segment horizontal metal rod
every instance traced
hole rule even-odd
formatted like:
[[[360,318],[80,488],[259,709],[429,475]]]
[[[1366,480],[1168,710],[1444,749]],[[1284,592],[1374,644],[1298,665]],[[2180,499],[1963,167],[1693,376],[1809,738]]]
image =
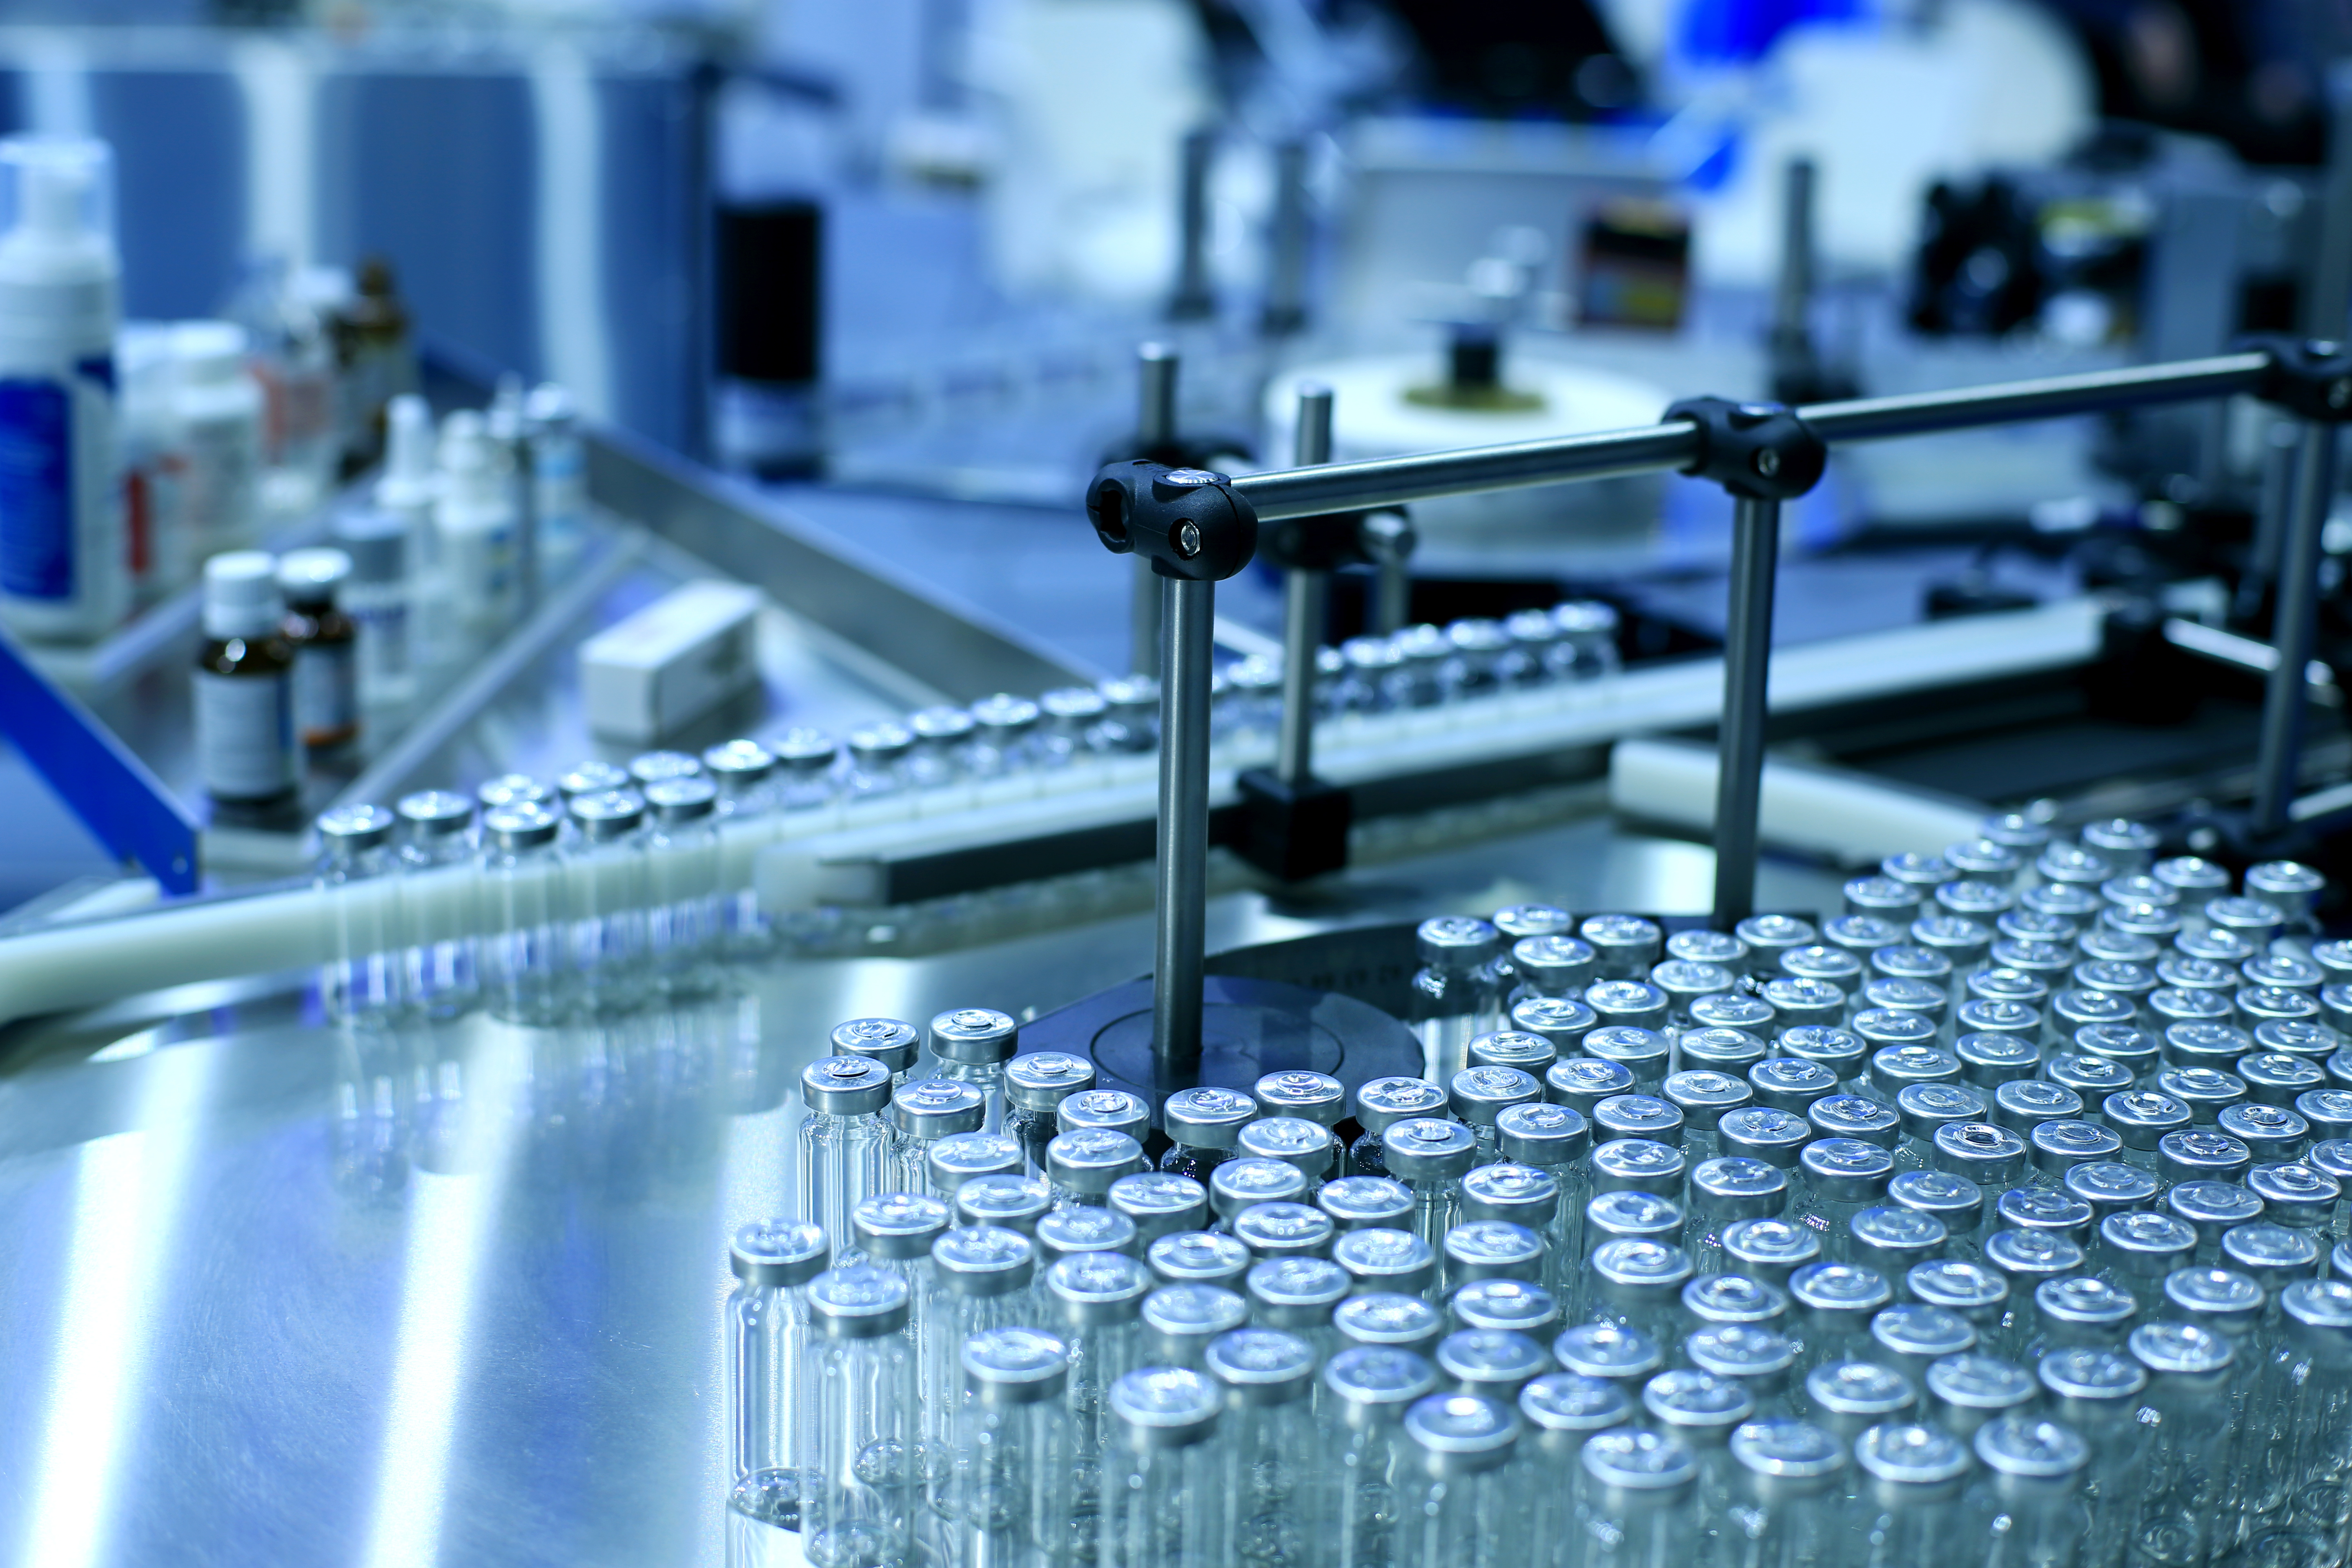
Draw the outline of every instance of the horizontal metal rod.
[[[1679,419],[1653,426],[1247,475],[1233,480],[1264,521],[1391,506],[1440,497],[1687,468],[1698,456],[1698,427]],[[2221,397],[2254,390],[2271,362],[2266,353],[2249,353],[2163,364],[1916,395],[1809,405],[1797,412],[1827,442],[1874,439],[2073,416],[2139,405]]]

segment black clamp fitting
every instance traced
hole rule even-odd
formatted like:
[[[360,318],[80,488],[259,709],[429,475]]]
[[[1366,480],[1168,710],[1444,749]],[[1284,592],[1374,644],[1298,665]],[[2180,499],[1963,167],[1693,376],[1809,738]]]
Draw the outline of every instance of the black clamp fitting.
[[[1249,563],[1257,546],[1258,521],[1248,499],[1233,489],[1226,476],[1204,469],[1136,459],[1105,466],[1089,484],[1086,510],[1105,547],[1116,553],[1136,553],[1148,560],[1160,576],[1212,582],[1231,578]]]
[[[2352,420],[2352,346],[2334,341],[2298,338],[2284,334],[2257,334],[2239,340],[2238,348],[2266,353],[2270,359],[2253,395],[2304,420],[2335,425]]]
[[[1819,481],[1825,468],[1827,446],[1790,408],[1774,403],[1743,403],[1710,396],[1678,400],[1664,413],[1664,422],[1686,421],[1698,427],[1698,456],[1680,472],[1715,481],[1737,497],[1756,500],[1784,500],[1806,494]]]
[[[1417,540],[1402,510],[1389,510],[1374,512],[1345,512],[1285,520],[1265,527],[1260,539],[1260,551],[1269,564],[1282,570],[1328,572],[1347,567],[1378,565],[1411,555]]]

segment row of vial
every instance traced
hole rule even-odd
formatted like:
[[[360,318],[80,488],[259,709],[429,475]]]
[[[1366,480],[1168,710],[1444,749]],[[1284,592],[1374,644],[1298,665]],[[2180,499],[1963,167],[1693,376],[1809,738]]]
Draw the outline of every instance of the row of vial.
[[[1614,1061],[1570,1057],[1528,1074],[1543,1040],[1490,1036],[1446,1091],[1422,1079],[1374,1079],[1349,1100],[1338,1080],[1303,1070],[1169,1096],[1155,1163],[1149,1107],[1060,1052],[1021,1056],[1010,1017],[963,1008],[932,1021],[930,1077],[913,1074],[925,1036],[896,1019],[852,1020],[804,1074],[799,1173],[811,1220],[747,1227],[735,1246],[733,1552],[756,1562],[795,1529],[809,1560],[1186,1563],[2152,1563],[2342,1561],[2352,1414],[2352,1246],[2342,1245],[2343,1140],[2253,1152],[2158,1089],[2118,1089],[2098,1111],[2014,1126],[2054,1100],[1962,1121],[1915,1084],[1853,1094],[1801,1055],[1759,1062],[1736,1110],[1681,1072],[1643,1095]],[[2298,1097],[2329,1131],[2352,1131],[2352,1090]]]
[[[193,687],[197,757],[204,787],[215,800],[251,807],[284,801],[300,788],[308,755],[350,746],[371,715],[399,710],[415,697],[418,674],[445,667],[512,626],[531,606],[542,574],[551,581],[570,570],[585,535],[583,451],[567,396],[551,384],[528,396],[510,380],[487,411],[457,410],[436,431],[426,404],[413,395],[390,401],[387,465],[367,505],[346,510],[334,520],[335,547],[301,549],[276,558],[257,550],[227,550],[205,561],[203,632]]]

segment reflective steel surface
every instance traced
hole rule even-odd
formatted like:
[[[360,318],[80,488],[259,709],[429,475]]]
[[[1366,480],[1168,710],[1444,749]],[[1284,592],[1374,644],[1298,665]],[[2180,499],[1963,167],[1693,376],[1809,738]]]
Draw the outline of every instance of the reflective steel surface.
[[[59,1568],[98,1563],[716,1563],[723,1558],[725,1238],[740,1222],[788,1209],[795,1075],[840,1017],[882,1012],[920,1020],[953,1004],[1044,1011],[1148,966],[1150,921],[1140,916],[927,958],[795,962],[734,974],[726,994],[593,1026],[526,1032],[483,1020],[355,1040],[322,1026],[306,993],[261,982],[200,987],[0,1033],[0,1561]],[[1212,950],[1351,923],[1546,897],[1580,910],[1704,908],[1712,858],[1701,847],[1620,836],[1588,819],[1428,858],[1363,868],[1308,903],[1230,894],[1209,907]],[[1819,909],[1836,897],[1832,874],[1768,862],[1760,904]]]

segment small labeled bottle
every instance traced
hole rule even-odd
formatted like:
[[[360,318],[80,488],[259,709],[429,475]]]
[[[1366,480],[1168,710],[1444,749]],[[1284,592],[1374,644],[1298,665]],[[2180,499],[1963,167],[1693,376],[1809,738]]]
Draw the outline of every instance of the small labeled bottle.
[[[480,412],[460,409],[445,419],[436,450],[437,482],[433,516],[439,544],[440,584],[458,626],[478,638],[496,638],[510,626],[521,608],[520,520],[509,458],[501,445],[491,437]]]
[[[730,1390],[729,1530],[756,1550],[745,1561],[761,1562],[775,1531],[797,1531],[809,1456],[802,1446],[811,1434],[799,1403],[814,1397],[816,1384],[809,1365],[811,1320],[806,1288],[829,1264],[829,1247],[822,1228],[807,1222],[771,1221],[748,1225],[738,1230],[730,1249],[730,1267],[738,1283],[726,1306]]]
[[[358,626],[338,605],[338,596],[352,575],[352,558],[337,549],[314,548],[289,552],[278,561],[278,584],[287,607],[281,632],[296,654],[292,682],[297,737],[311,751],[329,751],[357,739],[361,727]]]
[[[912,1560],[918,1497],[919,1416],[917,1356],[907,1332],[910,1297],[905,1278],[878,1267],[851,1265],[821,1272],[807,1287],[814,1328],[811,1361],[812,1396],[803,1409],[808,1476],[801,1503],[801,1536],[803,1552],[818,1562],[879,1563]]]
[[[320,999],[330,1022],[350,1027],[382,1027],[403,1005],[400,883],[394,838],[396,817],[380,805],[356,805],[334,807],[319,817],[315,826],[320,851],[315,884],[331,933],[331,957],[320,976]]]
[[[1409,1119],[1443,1114],[1448,1105],[1444,1091],[1428,1079],[1403,1077],[1387,1077],[1368,1080],[1356,1090],[1357,1121],[1365,1131],[1348,1149],[1348,1175],[1389,1176],[1385,1161],[1385,1137],[1391,1125]]]
[[[1523,1426],[1515,1403],[1466,1393],[1432,1394],[1413,1403],[1403,1416],[1403,1434],[1415,1465],[1398,1480],[1402,1500],[1396,1561],[1400,1568],[1512,1568],[1528,1561],[1518,1525],[1522,1510],[1505,1479]]]
[[[1424,1356],[1392,1343],[1357,1343],[1333,1356],[1322,1368],[1317,1453],[1329,1493],[1328,1559],[1335,1568],[1389,1568],[1396,1560],[1397,1534],[1402,1504],[1396,1480],[1407,1471],[1402,1418],[1409,1406],[1435,1391],[1435,1372]]]
[[[478,946],[482,990],[490,1011],[504,1021],[533,1026],[551,1026],[564,1016],[569,989],[570,889],[558,847],[560,821],[550,806],[531,801],[491,808],[484,817],[481,851],[483,933]]]
[[[475,873],[474,804],[463,795],[435,790],[404,795],[394,806],[401,832],[397,851],[401,881],[402,990],[405,1004],[432,1022],[445,1023],[469,1010],[479,999],[478,931],[480,891]]]
[[[1207,1184],[1216,1167],[1234,1153],[1241,1128],[1258,1115],[1257,1102],[1246,1094],[1226,1089],[1202,1087],[1177,1090],[1167,1097],[1162,1108],[1162,1121],[1171,1145],[1160,1158],[1159,1169]]]
[[[1423,1044],[1424,1076],[1434,1084],[1445,1084],[1465,1066],[1468,1040],[1490,1027],[1501,1010],[1489,969],[1501,942],[1496,928],[1486,921],[1465,916],[1443,916],[1423,921],[1415,933],[1420,967],[1411,981],[1412,996],[1407,1022]]]
[[[1201,1568],[1229,1560],[1222,1494],[1225,1458],[1214,1438],[1224,1404],[1222,1389],[1205,1374],[1186,1368],[1152,1367],[1122,1373],[1106,1392],[1104,1440],[1101,1446],[1100,1531],[1096,1560],[1102,1568]]]
[[[194,683],[197,767],[205,791],[214,800],[237,806],[264,807],[290,798],[300,780],[292,691],[293,649],[282,634],[283,607],[272,557],[247,550],[215,555],[205,563],[204,641],[197,656]]]
[[[1124,1175],[1112,1182],[1106,1194],[1104,1205],[1129,1219],[1136,1226],[1139,1247],[1148,1249],[1163,1237],[1204,1229],[1209,1223],[1208,1194],[1204,1186],[1192,1179],[1160,1172],[1147,1171]]]
[[[1329,1510],[1327,1479],[1317,1460],[1317,1431],[1311,1405],[1318,1356],[1306,1338],[1274,1327],[1258,1326],[1230,1331],[1207,1344],[1202,1368],[1223,1393],[1225,1409],[1216,1447],[1223,1469],[1213,1494],[1202,1499],[1224,1515],[1218,1531],[1232,1562],[1297,1563],[1320,1543],[1313,1536]]]
[[[986,1108],[984,1093],[977,1085],[940,1079],[910,1079],[892,1090],[887,1116],[893,1131],[889,1181],[898,1191],[922,1192],[929,1180],[929,1148],[932,1142],[953,1135],[982,1131]]]
[[[1004,1064],[1018,1051],[1018,1023],[1007,1014],[991,1008],[969,1007],[942,1012],[930,1021],[928,1044],[936,1062],[934,1076],[941,1079],[971,1083],[986,1095],[984,1129],[994,1132],[1002,1127],[1005,1111]]]
[[[940,1515],[950,1561],[969,1563],[1068,1562],[1072,1513],[1070,1485],[1076,1444],[1066,1404],[1069,1356],[1062,1340],[1031,1326],[1005,1325],[982,1331],[958,1342],[962,1383],[952,1428],[954,1458]]]

